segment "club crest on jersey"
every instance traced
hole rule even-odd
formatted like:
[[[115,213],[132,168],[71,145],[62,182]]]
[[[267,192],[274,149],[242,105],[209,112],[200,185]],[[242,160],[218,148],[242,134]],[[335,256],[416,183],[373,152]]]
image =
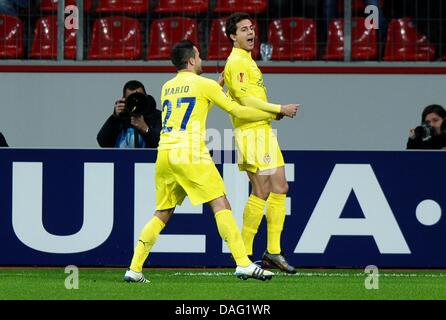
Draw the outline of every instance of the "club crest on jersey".
[[[239,73],[238,78],[239,82],[243,83],[244,81],[244,73]]]
[[[269,164],[271,161],[271,156],[269,154],[265,154],[263,158],[264,163]]]

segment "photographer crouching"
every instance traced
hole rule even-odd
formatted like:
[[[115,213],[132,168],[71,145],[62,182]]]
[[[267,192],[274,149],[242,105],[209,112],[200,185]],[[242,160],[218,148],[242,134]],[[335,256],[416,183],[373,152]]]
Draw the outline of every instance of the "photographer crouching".
[[[123,97],[119,99],[115,102],[113,114],[108,118],[100,130],[97,136],[97,141],[101,147],[118,148],[157,148],[159,142],[161,127],[161,111],[156,109],[156,101],[151,95],[147,95],[144,86],[141,82],[134,80],[130,80],[124,85],[123,92]]]
[[[446,110],[440,105],[433,104],[426,107],[422,112],[421,125],[415,128],[409,129],[409,138],[407,144],[407,149],[446,149]]]

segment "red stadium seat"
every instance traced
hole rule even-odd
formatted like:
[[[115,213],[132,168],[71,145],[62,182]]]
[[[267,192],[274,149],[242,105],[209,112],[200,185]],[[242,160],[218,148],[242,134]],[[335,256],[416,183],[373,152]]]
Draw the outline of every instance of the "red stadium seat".
[[[291,17],[273,20],[270,22],[268,34],[268,41],[273,47],[271,60],[310,60],[315,59],[317,50],[316,47],[316,25],[312,19]]]
[[[426,36],[420,33],[413,24],[411,18],[406,17],[399,19],[393,19],[390,23],[388,27],[387,39],[384,58],[385,61],[430,61],[435,59],[435,47],[431,44],[429,42]]]
[[[226,60],[232,50],[233,45],[226,36],[225,31],[225,24],[227,18],[215,19],[212,21],[208,45],[208,60]],[[255,20],[251,20],[255,27],[255,46],[252,52],[253,59],[258,59],[260,50],[260,44],[258,26]]]
[[[143,14],[148,12],[149,6],[149,0],[100,0],[95,12],[102,13],[107,13],[136,14]]]
[[[91,42],[88,54],[88,59],[126,59],[133,60],[141,58],[142,43],[141,32],[141,26],[137,19],[121,16],[114,16],[98,19],[94,23]]]
[[[56,0],[41,0],[40,9],[41,11],[46,13],[53,12],[57,11],[58,5],[58,1]],[[92,8],[92,1],[94,0],[84,0],[84,11],[90,11]],[[65,0],[65,6],[74,5],[76,5],[76,0]]]
[[[160,0],[158,6],[154,9],[158,13],[206,13],[208,9],[208,0]]]
[[[23,45],[24,39],[24,30],[22,21],[18,17],[14,16],[4,15],[0,15],[0,59],[15,59],[23,57],[24,49]]]
[[[375,29],[366,29],[365,24],[365,18],[361,17],[352,18],[352,60],[376,60],[378,55],[377,40],[377,33]],[[344,19],[335,19],[337,20],[332,20],[329,26],[326,53],[323,59],[330,60],[344,60]]]
[[[254,14],[262,13],[266,11],[268,3],[268,0],[217,0],[217,3],[214,9],[214,12],[219,13],[230,13],[239,11]]]
[[[153,21],[151,25],[148,54],[147,59],[170,59],[171,47],[177,42],[183,39],[190,39],[198,48],[200,47],[198,37],[198,26],[196,20],[194,19],[183,17],[174,17],[170,18],[164,18]]]
[[[43,59],[57,59],[57,16],[45,16],[47,17],[42,17],[36,22],[36,26],[30,54],[30,58]],[[65,42],[64,55],[65,59],[75,59],[76,55],[76,29],[71,30],[64,28],[65,32]]]

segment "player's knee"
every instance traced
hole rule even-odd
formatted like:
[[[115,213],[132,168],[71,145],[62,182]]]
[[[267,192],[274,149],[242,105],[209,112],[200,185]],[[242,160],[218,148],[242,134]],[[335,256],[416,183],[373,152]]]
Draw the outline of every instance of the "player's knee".
[[[257,197],[264,200],[267,200],[268,197],[270,192],[267,188],[257,188],[255,191],[253,188],[253,194]]]
[[[285,180],[285,183],[283,185],[282,194],[287,194],[289,190],[289,186],[287,182]]]
[[[156,211],[155,214],[164,224],[167,224],[171,217],[173,213],[173,211]]]
[[[289,186],[287,182],[285,181],[274,185],[272,188],[272,192],[279,194],[287,194],[289,189]]]

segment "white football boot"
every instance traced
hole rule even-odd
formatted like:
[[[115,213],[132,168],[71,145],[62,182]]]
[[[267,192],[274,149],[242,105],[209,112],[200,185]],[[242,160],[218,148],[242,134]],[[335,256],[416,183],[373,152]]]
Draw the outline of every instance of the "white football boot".
[[[145,279],[144,274],[143,276],[142,272],[135,272],[130,269],[128,269],[125,274],[124,277],[124,281],[129,282],[149,283],[151,282],[147,279]]]
[[[249,266],[245,267],[237,266],[234,275],[241,279],[246,280],[249,278],[253,278],[259,280],[265,281],[266,280],[271,280],[274,274],[275,273],[263,269],[254,263],[251,263]]]

